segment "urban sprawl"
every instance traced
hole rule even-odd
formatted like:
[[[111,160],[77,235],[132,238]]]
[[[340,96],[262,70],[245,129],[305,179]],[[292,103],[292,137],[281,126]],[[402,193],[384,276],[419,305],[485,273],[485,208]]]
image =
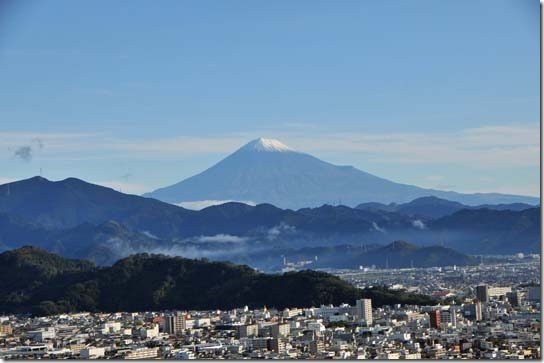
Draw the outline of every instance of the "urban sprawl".
[[[326,306],[307,308],[293,307],[279,310],[272,307],[253,309],[246,307],[225,311],[185,311],[94,313],[76,313],[45,317],[33,317],[26,315],[0,315],[0,359],[54,358],[175,359],[198,359],[211,358],[244,359],[266,358],[275,359],[462,359],[540,359],[540,298],[540,256],[531,256],[515,263],[487,264],[469,267],[386,269],[361,268],[355,271],[335,271],[337,275],[361,288],[380,285],[432,295],[442,303],[434,306],[373,306],[372,299],[359,299],[354,305]]]

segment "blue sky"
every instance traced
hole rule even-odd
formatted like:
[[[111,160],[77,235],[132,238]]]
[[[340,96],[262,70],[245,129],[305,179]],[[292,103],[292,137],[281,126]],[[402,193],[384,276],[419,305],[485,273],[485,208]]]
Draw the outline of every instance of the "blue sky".
[[[539,2],[535,0],[485,1],[468,0],[246,1],[48,1],[3,1],[0,18],[0,183],[42,174],[53,180],[74,176],[137,194],[171,184],[205,169],[251,139],[261,136],[279,139],[290,146],[337,164],[350,165],[395,181],[462,192],[491,191],[531,195],[539,194]]]

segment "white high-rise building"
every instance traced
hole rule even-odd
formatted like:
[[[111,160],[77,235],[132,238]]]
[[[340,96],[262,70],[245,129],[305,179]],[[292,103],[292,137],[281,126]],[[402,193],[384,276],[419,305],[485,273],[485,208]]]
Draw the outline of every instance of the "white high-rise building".
[[[357,314],[359,319],[364,321],[368,326],[372,325],[373,321],[372,312],[372,304],[371,299],[360,299],[356,301],[356,308]]]
[[[451,325],[452,327],[456,327],[457,325],[457,320],[456,311],[452,306],[449,311],[450,311],[451,321]]]
[[[164,317],[165,321],[165,331],[170,334],[174,334],[174,335],[187,329],[187,323],[186,314],[177,313],[173,315],[168,315]]]

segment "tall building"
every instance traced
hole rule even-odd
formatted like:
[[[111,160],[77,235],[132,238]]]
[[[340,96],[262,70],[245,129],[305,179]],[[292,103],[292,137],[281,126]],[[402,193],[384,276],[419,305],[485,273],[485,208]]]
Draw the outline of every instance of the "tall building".
[[[482,306],[480,302],[479,301],[475,301],[474,303],[475,319],[477,321],[481,321],[482,319]]]
[[[436,309],[438,310],[434,310],[429,313],[430,317],[430,325],[431,327],[436,329],[440,329],[440,325],[441,321],[440,314],[441,316],[440,310]]]
[[[320,353],[324,350],[324,343],[322,340],[318,339],[319,340],[312,340],[309,345],[309,350],[311,354],[315,356],[316,355]]]
[[[535,286],[537,287],[530,287],[528,288],[527,299],[531,301],[540,301],[541,299],[541,290],[540,286]]]
[[[367,325],[372,325],[373,321],[372,312],[372,304],[371,299],[360,299],[356,301],[356,308],[357,314],[359,319],[364,321]]]
[[[456,311],[452,306],[449,311],[450,313],[451,326],[454,327],[456,327],[457,321]]]
[[[449,325],[453,327],[457,326],[456,325],[456,313],[454,308],[453,307],[448,310],[442,310],[440,313],[440,321],[442,325]]]
[[[502,296],[505,296],[512,291],[511,287],[489,287],[488,290],[488,297],[494,297],[498,298]]]
[[[4,335],[8,335],[12,334],[12,326],[9,324],[0,324],[0,337]]]
[[[480,302],[485,303],[489,302],[489,290],[487,285],[480,285],[476,287],[476,297]]]
[[[246,325],[241,325],[237,326],[237,338],[251,337],[255,337],[258,336],[259,329],[257,324],[248,324]]]
[[[473,304],[466,305],[464,309],[464,315],[471,320],[476,321],[481,321],[482,319],[482,310],[481,303],[477,300],[475,300]]]
[[[107,322],[102,325],[102,332],[103,334],[118,333],[121,331],[121,323],[119,322]]]
[[[165,331],[169,334],[176,334],[183,331],[187,328],[186,325],[186,318],[184,314],[174,314],[176,315],[171,315],[165,316]]]
[[[268,337],[262,337],[260,338],[253,338],[251,341],[251,347],[252,351],[261,351],[268,350],[270,338]]]
[[[272,337],[276,338],[285,337],[289,335],[290,331],[290,324],[286,323],[280,323],[271,326],[271,333]]]
[[[151,326],[145,326],[139,329],[140,335],[143,338],[150,338],[157,337],[159,334],[159,328],[158,324],[154,324]]]
[[[511,305],[515,307],[519,307],[520,306],[522,301],[522,297],[520,292],[516,290],[516,291],[511,292],[507,293],[507,295],[506,296]]]
[[[273,338],[268,341],[269,345],[268,350],[272,351],[276,353],[281,354],[285,353],[286,347],[286,343],[283,339],[279,338]]]

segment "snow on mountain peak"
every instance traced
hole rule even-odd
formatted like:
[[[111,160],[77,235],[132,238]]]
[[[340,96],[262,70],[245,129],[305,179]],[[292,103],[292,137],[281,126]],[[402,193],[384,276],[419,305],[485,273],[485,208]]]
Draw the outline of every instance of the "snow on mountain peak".
[[[247,144],[243,149],[250,150],[258,151],[273,152],[289,152],[296,151],[289,147],[278,140],[274,139],[261,138],[254,140]]]

